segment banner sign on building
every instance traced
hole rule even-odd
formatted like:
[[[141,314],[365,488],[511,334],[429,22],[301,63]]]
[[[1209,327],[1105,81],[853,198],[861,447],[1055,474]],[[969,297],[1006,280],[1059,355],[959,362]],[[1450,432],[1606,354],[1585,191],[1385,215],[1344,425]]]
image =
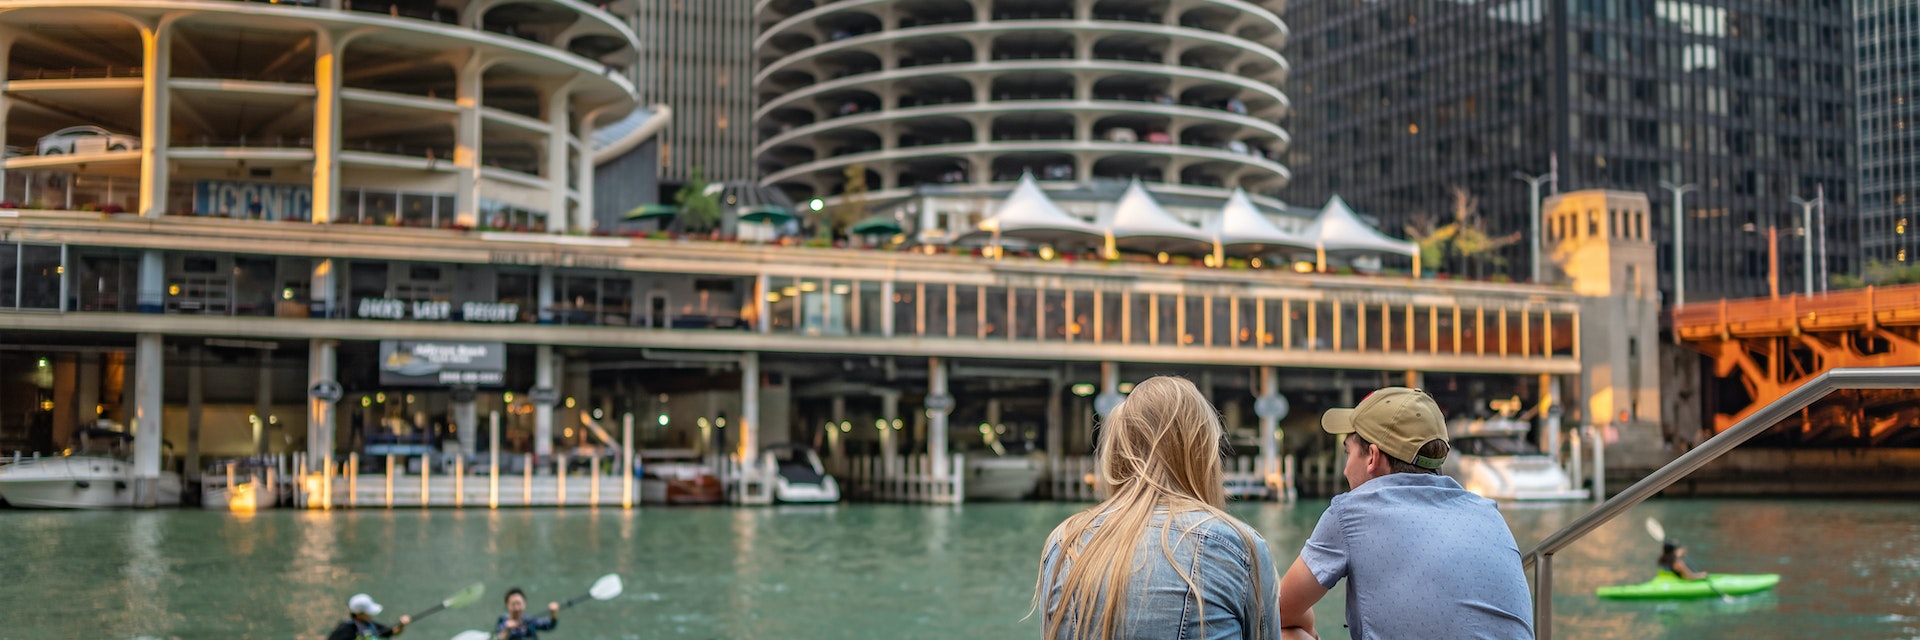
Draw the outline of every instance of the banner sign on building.
[[[485,302],[465,302],[455,306],[452,302],[426,300],[414,301],[380,298],[360,298],[354,312],[359,319],[437,321],[463,320],[467,322],[486,323],[512,323],[519,321],[519,305],[515,303]]]
[[[380,343],[380,384],[388,386],[433,386],[456,385],[498,386],[504,383],[505,348],[503,343],[452,342],[448,341],[403,341],[387,340]]]
[[[310,185],[220,181],[198,181],[195,188],[194,211],[199,215],[254,219],[289,221],[307,221],[312,219],[313,196]]]

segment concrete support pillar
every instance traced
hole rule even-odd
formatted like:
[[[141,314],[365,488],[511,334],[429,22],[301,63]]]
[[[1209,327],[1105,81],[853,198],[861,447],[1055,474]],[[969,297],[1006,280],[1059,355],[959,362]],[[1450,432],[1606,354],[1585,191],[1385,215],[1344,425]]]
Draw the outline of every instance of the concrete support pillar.
[[[1558,463],[1560,459],[1560,439],[1561,419],[1559,379],[1551,374],[1540,374],[1540,407],[1536,413],[1541,421],[1541,448]]]
[[[138,272],[137,307],[140,313],[158,314],[164,312],[166,294],[165,285],[165,261],[162,253],[156,250],[147,250],[142,252]]]
[[[741,357],[741,414],[737,421],[740,435],[737,455],[746,469],[752,470],[758,455],[759,441],[759,431],[761,427],[760,404],[760,362],[757,352],[748,352]]]
[[[1277,437],[1280,416],[1273,414],[1263,414],[1258,416],[1258,434],[1260,445],[1259,468],[1263,476],[1274,477],[1279,473],[1279,455],[1280,443]],[[1269,365],[1258,368],[1259,387],[1258,398],[1278,398],[1277,370]],[[1261,413],[1256,406],[1256,413]]]
[[[100,417],[101,393],[101,355],[97,353],[81,353],[78,358],[76,377],[76,406],[78,418],[77,425],[81,428],[92,428]],[[54,442],[56,448],[65,448],[70,441],[71,431],[64,434],[56,430]]]
[[[1344,444],[1346,436],[1336,436],[1337,443],[1334,449],[1333,470],[1336,477],[1334,481],[1334,493],[1341,493],[1347,488],[1342,485],[1342,480],[1338,478],[1346,463],[1346,451]],[[1335,372],[1335,383],[1338,390],[1338,407],[1355,407],[1354,390],[1349,385],[1344,372]]]
[[[188,480],[198,479],[200,473],[200,441],[201,423],[204,395],[204,372],[203,368],[204,352],[200,347],[194,347],[187,354],[188,361],[187,424],[186,451],[184,461],[184,477]]]
[[[1424,376],[1423,372],[1412,370],[1406,370],[1404,374],[1403,386],[1411,388],[1419,389],[1424,387]]]
[[[549,188],[549,198],[547,222],[547,233],[560,234],[569,232],[570,214],[567,195],[569,184],[568,177],[571,167],[568,142],[570,129],[570,93],[567,85],[563,84],[549,92],[544,102],[544,112],[547,124],[547,144],[544,170]],[[574,229],[576,233],[584,229]]]
[[[170,87],[169,83],[173,16],[162,17],[156,26],[141,29],[143,64],[141,109],[142,132],[140,177],[141,181],[140,216],[157,217],[164,215],[168,206],[167,198],[169,182],[168,144],[170,137]]]
[[[1117,362],[1101,362],[1100,366],[1101,372],[1100,392],[1095,401],[1095,411],[1102,418],[1106,417],[1111,411],[1124,398],[1118,393],[1119,373]]]
[[[1047,468],[1050,473],[1057,468],[1064,454],[1066,427],[1063,413],[1063,387],[1067,384],[1060,379],[1050,380],[1047,386],[1048,394],[1045,410],[1046,429],[1045,444],[1046,458],[1048,462]]]
[[[598,222],[595,218],[595,169],[590,140],[594,122],[597,118],[597,113],[582,120],[578,125],[581,142],[576,146],[578,150],[574,168],[574,187],[577,198],[575,204],[573,227],[580,233],[589,234],[596,230]]]
[[[456,80],[456,103],[459,109],[456,117],[454,162],[456,170],[455,206],[458,223],[471,227],[478,227],[491,222],[479,219],[479,188],[482,163],[481,158],[482,120],[480,112],[486,63],[479,51],[474,51],[458,68]]]
[[[763,334],[770,333],[772,322],[769,315],[770,311],[769,304],[767,297],[769,292],[769,277],[764,273],[756,275],[754,291],[755,327],[757,332]]]
[[[50,362],[53,381],[52,387],[54,408],[51,429],[52,440],[56,442],[67,439],[76,425],[80,423],[80,409],[76,401],[78,364],[75,353],[57,354]]]
[[[308,397],[308,469],[320,469],[331,461],[335,447],[335,403],[320,399]],[[337,375],[335,351],[336,345],[332,340],[315,339],[310,342],[309,355],[309,386],[325,381],[334,381]]]
[[[335,270],[339,267],[333,259],[321,259],[314,262],[310,282],[309,294],[311,302],[310,313],[317,317],[346,317],[342,312],[335,310],[336,286]]]
[[[339,216],[339,187],[340,173],[338,158],[341,148],[341,107],[339,94],[342,88],[342,61],[346,39],[337,37],[328,29],[320,28],[315,45],[315,87],[313,148],[314,152],[312,195],[312,222],[316,224],[334,223]]]
[[[156,504],[161,465],[162,441],[164,435],[162,421],[162,388],[164,375],[163,344],[162,335],[157,333],[141,333],[136,336],[135,374],[136,398],[134,418],[129,430],[134,437],[134,507],[150,507]]]
[[[832,468],[837,472],[844,469],[845,453],[845,438],[846,432],[842,430],[841,424],[846,421],[846,408],[845,397],[841,395],[836,395],[831,398],[830,422],[827,434],[830,462]]]
[[[927,443],[929,456],[932,461],[933,474],[936,481],[943,480],[949,477],[948,440],[948,419],[951,409],[951,397],[949,392],[947,368],[943,358],[933,357],[929,359],[929,404],[939,402],[948,408],[938,409],[930,406],[927,411],[928,423]],[[933,398],[942,398],[938,402]]]
[[[544,458],[552,454],[553,413],[553,405],[535,400],[533,407],[534,427],[533,444],[536,457]],[[535,370],[535,389],[554,389],[555,357],[552,346],[543,344],[536,347]],[[536,393],[529,396],[534,398]]]
[[[537,283],[537,318],[539,323],[544,324],[553,322],[554,318],[552,310],[556,296],[555,269],[550,266],[542,266],[539,271]]]
[[[887,390],[881,393],[881,423],[877,425],[880,437],[880,448],[885,468],[891,469],[898,456],[897,437],[899,433],[899,408],[900,392],[892,390]]]
[[[254,428],[254,454],[264,455],[270,452],[273,427],[272,408],[273,363],[272,350],[260,350],[259,363],[255,385],[256,420]],[[198,367],[197,361],[193,366]]]
[[[895,290],[895,284],[893,280],[886,280],[881,282],[880,300],[882,305],[880,316],[880,330],[882,337],[892,337],[895,332],[895,304],[894,300]]]
[[[477,453],[477,404],[475,400],[478,391],[472,386],[455,388],[452,394],[454,399],[452,406],[457,438],[463,455],[470,457]]]

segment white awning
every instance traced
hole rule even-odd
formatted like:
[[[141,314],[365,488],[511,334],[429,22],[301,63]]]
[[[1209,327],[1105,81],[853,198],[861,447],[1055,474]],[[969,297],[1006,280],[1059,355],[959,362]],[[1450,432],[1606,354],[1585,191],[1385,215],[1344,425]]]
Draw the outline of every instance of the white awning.
[[[1334,195],[1303,234],[1316,249],[1328,252],[1390,253],[1413,256],[1418,265],[1418,243],[1395,239],[1384,235],[1360,220],[1342,199]]]
[[[1104,225],[1113,238],[1116,248],[1134,251],[1191,254],[1212,253],[1214,236],[1181,221],[1162,208],[1139,181],[1135,180],[1130,185]]]
[[[1305,236],[1282,230],[1258,210],[1243,189],[1236,188],[1223,209],[1219,224],[1219,240],[1227,254],[1257,256],[1287,249],[1312,250],[1316,246],[1313,240]]]
[[[1030,242],[1055,244],[1075,242],[1097,243],[1104,238],[1103,232],[1092,225],[1063,211],[1040,189],[1030,173],[1022,176],[1018,184],[992,215],[980,222],[977,229],[962,236],[960,241],[976,241],[992,238],[1025,240]]]

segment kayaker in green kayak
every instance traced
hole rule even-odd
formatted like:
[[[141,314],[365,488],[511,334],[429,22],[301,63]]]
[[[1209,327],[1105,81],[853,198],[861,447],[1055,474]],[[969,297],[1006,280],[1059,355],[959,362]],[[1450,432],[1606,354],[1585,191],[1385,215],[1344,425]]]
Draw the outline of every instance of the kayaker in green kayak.
[[[1708,572],[1697,572],[1690,569],[1685,563],[1683,559],[1686,549],[1672,541],[1664,541],[1662,554],[1658,562],[1661,571],[1669,572],[1680,578],[1687,580],[1697,580],[1707,577]]]

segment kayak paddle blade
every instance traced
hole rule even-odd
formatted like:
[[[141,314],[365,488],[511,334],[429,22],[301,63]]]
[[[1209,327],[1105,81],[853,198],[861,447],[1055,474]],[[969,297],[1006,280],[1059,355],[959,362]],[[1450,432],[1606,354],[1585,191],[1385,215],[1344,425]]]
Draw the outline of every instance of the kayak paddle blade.
[[[596,600],[608,600],[619,596],[623,591],[623,584],[621,578],[616,574],[609,574],[597,580],[590,589],[589,594]]]
[[[450,597],[442,603],[444,607],[449,609],[465,607],[479,600],[485,591],[484,584],[476,582]]]
[[[490,640],[491,636],[485,632],[476,630],[466,630],[454,636],[452,640]]]
[[[1663,527],[1660,522],[1649,516],[1645,521],[1646,532],[1657,542],[1664,544],[1667,539]]]

